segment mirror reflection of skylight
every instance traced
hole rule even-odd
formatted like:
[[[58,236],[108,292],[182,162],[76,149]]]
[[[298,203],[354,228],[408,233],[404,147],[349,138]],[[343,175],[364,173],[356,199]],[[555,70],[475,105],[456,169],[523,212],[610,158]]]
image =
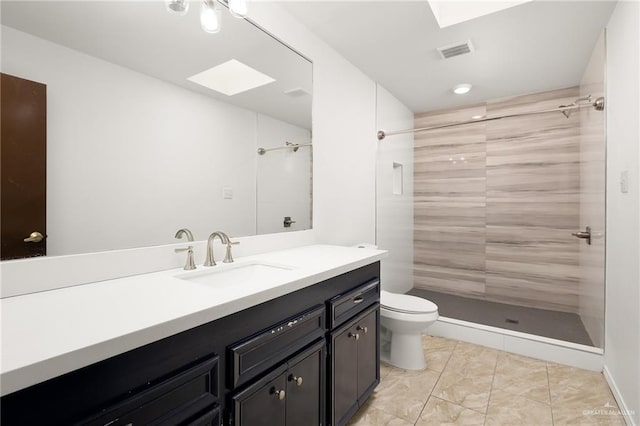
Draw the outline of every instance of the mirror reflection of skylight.
[[[428,2],[440,28],[446,27],[487,15],[506,9],[526,3],[533,0],[518,0],[496,1],[465,1],[429,0]]]
[[[228,96],[232,96],[276,81],[275,79],[254,69],[247,65],[235,59],[233,59],[187,78],[190,81],[210,89],[224,94]]]

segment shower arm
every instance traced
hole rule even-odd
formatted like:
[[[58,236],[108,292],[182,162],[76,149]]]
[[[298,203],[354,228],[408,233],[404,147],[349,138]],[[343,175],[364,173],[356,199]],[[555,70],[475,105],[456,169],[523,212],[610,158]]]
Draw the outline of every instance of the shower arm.
[[[448,128],[463,125],[473,124],[503,119],[556,112],[560,112],[569,118],[571,112],[585,108],[593,108],[598,111],[604,110],[605,102],[604,97],[598,97],[595,101],[591,102],[591,94],[586,97],[580,98],[569,105],[561,105],[555,108],[543,110],[503,115],[499,116],[481,118],[467,121],[451,123],[429,127],[418,128],[389,132],[383,130],[377,131],[377,139],[381,141],[387,137],[404,134],[424,132],[432,130]]]

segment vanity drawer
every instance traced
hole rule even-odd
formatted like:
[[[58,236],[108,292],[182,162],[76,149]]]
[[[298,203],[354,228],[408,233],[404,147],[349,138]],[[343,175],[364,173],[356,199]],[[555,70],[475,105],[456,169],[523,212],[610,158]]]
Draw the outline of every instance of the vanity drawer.
[[[380,282],[377,278],[369,281],[344,294],[339,295],[328,301],[329,319],[329,329],[334,329],[361,312],[373,304],[379,302],[380,298]]]
[[[79,423],[81,425],[101,426],[106,425],[112,426],[125,425],[170,425],[217,424],[212,423],[216,416],[218,393],[218,377],[219,359],[217,356],[184,371],[128,398],[94,416]]]
[[[229,388],[235,388],[245,383],[271,368],[302,348],[319,338],[324,337],[325,311],[324,306],[318,305],[310,310],[273,325],[267,329],[243,341],[229,347],[229,358],[233,366],[229,369]]]

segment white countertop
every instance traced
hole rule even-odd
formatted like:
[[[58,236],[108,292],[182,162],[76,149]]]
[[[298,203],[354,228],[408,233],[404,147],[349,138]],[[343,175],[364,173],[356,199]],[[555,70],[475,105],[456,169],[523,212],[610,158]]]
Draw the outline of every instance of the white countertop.
[[[111,357],[309,286],[385,258],[387,252],[382,250],[323,245],[314,245],[239,258],[232,264],[220,263],[212,268],[201,268],[191,272],[177,269],[0,299],[1,328],[0,391],[4,395]],[[177,278],[186,274],[201,274],[204,270],[219,271],[253,262],[258,262],[291,267],[283,274],[275,274],[236,286],[213,287]]]

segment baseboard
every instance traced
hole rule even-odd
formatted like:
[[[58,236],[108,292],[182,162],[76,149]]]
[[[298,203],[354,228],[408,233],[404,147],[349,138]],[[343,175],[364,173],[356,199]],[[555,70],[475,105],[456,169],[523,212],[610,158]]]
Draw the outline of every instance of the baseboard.
[[[605,378],[619,407],[625,421],[628,426],[638,426],[635,422],[632,416],[632,412],[629,408],[621,394],[618,387],[608,369],[606,364],[603,369],[603,374]]]
[[[437,322],[430,326],[427,331],[428,334],[469,342],[530,357],[589,370],[602,372],[604,364],[604,357],[601,349],[514,331],[444,317],[440,317]]]

